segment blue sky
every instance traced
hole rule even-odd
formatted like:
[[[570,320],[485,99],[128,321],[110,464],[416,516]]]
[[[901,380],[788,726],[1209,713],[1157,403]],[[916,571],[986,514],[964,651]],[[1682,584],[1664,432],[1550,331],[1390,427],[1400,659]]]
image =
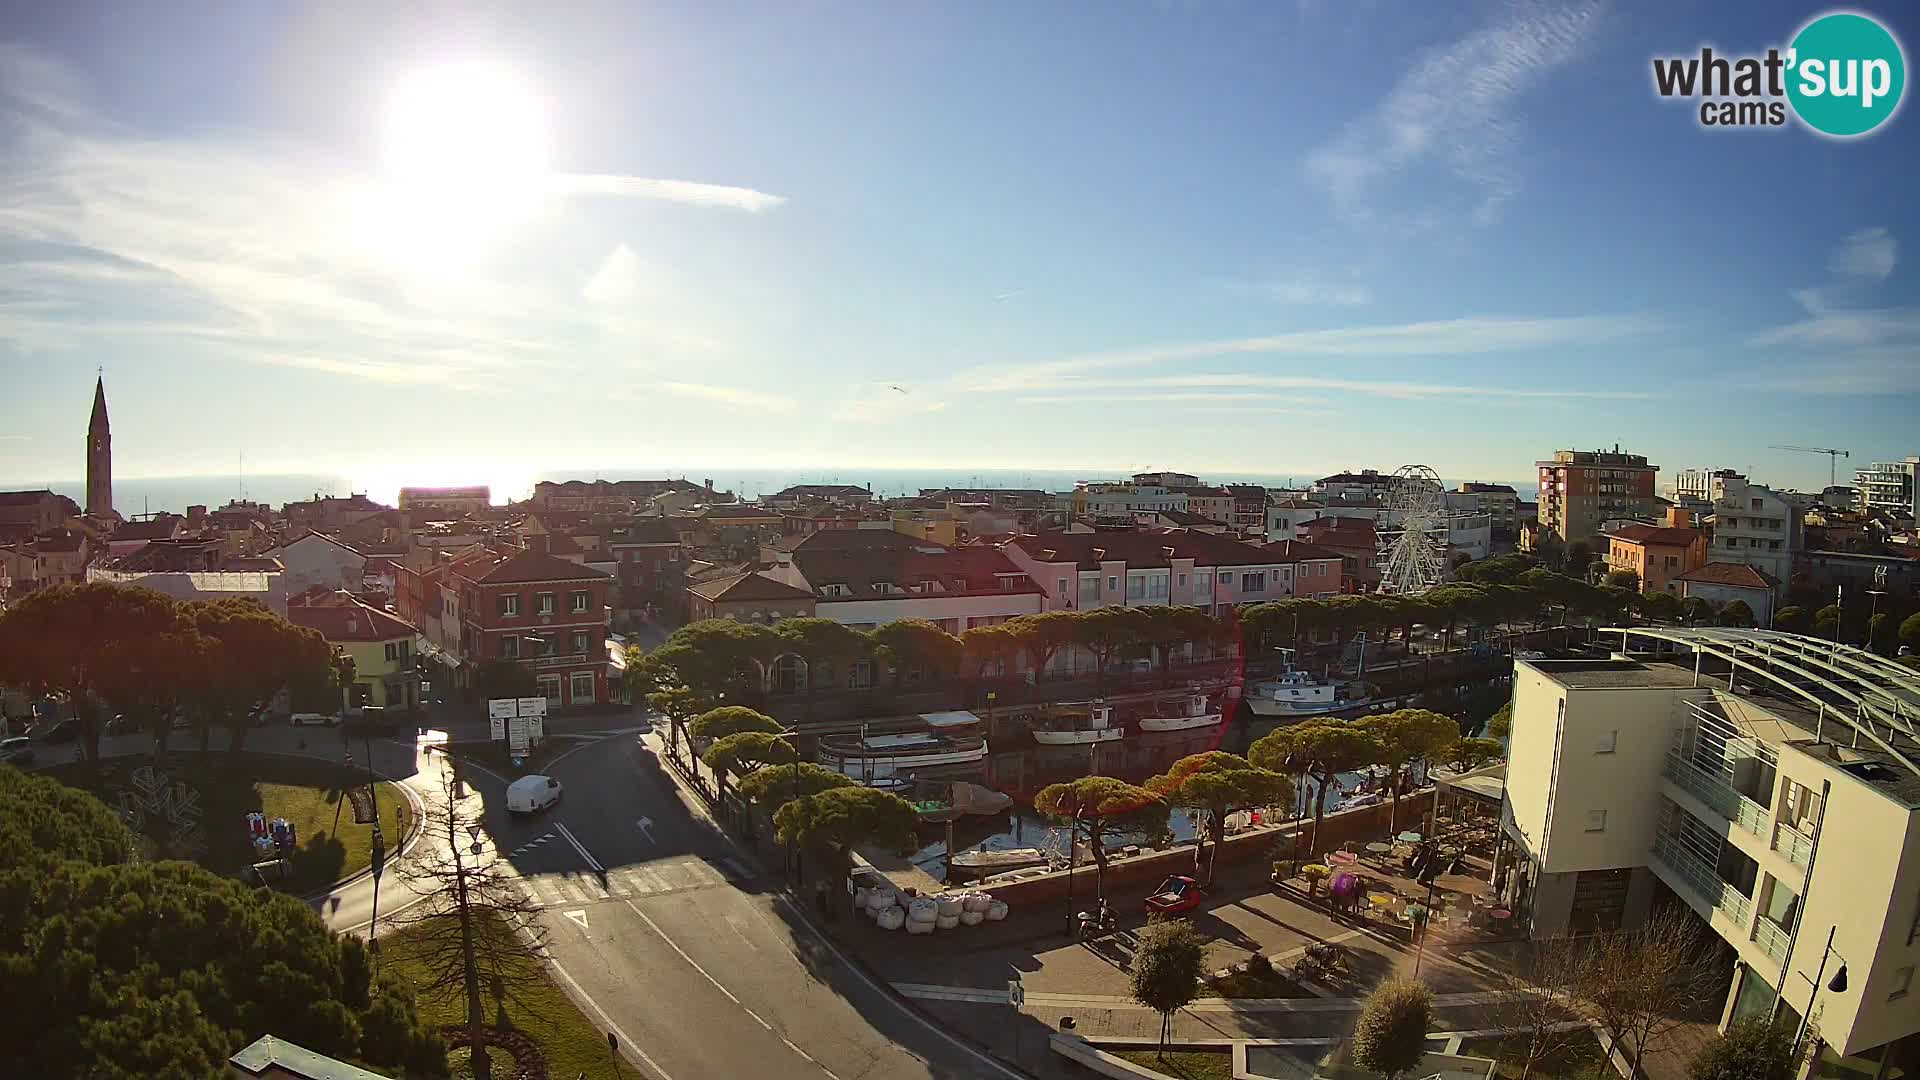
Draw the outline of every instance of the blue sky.
[[[1624,444],[1668,467],[1739,466],[1776,485],[1824,484],[1826,459],[1766,449],[1771,442],[1844,447],[1869,460],[1920,452],[1917,121],[1910,108],[1869,139],[1830,142],[1800,127],[1717,133],[1651,91],[1650,57],[1781,45],[1821,6],[1766,4],[1117,3],[507,5],[396,13],[387,5],[80,4],[8,5],[0,34],[0,484],[77,477],[94,367],[106,367],[121,476],[226,473],[243,450],[250,469],[437,481],[588,468],[926,466],[1297,474],[1422,461],[1448,476],[1522,480],[1555,447]],[[1913,51],[1920,21],[1897,4],[1865,4]]]

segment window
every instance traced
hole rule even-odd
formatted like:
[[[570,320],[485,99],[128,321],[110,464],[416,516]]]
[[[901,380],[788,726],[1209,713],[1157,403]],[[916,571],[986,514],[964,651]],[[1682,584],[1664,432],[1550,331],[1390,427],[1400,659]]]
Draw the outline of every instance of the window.
[[[1119,579],[1117,575],[1107,577],[1107,591],[1110,593],[1118,593],[1119,589]]]
[[[550,592],[536,593],[536,612],[540,615],[551,615],[555,613],[556,607],[554,594]]]
[[[1188,584],[1187,575],[1183,573],[1178,575],[1177,586],[1183,588]]]
[[[585,631],[575,631],[572,635],[572,653],[577,654],[585,654],[588,650],[590,634]]]
[[[1066,578],[1058,578],[1056,581],[1056,595],[1066,596],[1068,582]]]
[[[1891,1001],[1903,998],[1908,994],[1915,970],[1913,964],[1897,968],[1892,975],[1887,1000]]]
[[[587,613],[589,609],[590,593],[584,590],[570,592],[570,612],[577,614]]]
[[[1327,572],[1328,564],[1323,562],[1316,564],[1316,576],[1322,577],[1327,576]]]
[[[1617,748],[1617,737],[1618,733],[1617,729],[1604,732],[1596,738],[1595,754],[1610,754],[1615,752]]]
[[[561,701],[561,678],[557,675],[543,675],[538,677],[538,683],[541,694],[551,705],[559,705]]]
[[[1751,509],[1755,511],[1759,511],[1763,509],[1763,500],[1758,498],[1751,499]]]
[[[518,616],[520,608],[520,597],[518,593],[504,594],[499,597],[499,615],[504,616]]]
[[[388,642],[385,646],[385,658],[390,661],[407,662],[411,659],[411,642],[407,640],[401,640],[396,642]]]
[[[1585,826],[1585,832],[1604,832],[1606,824],[1607,811],[1602,809],[1587,811]]]
[[[536,658],[550,656],[554,654],[553,640],[549,637],[540,637],[528,636],[526,641],[530,647],[528,651],[530,655]]]
[[[1127,581],[1127,597],[1130,601],[1144,598],[1146,589],[1146,580],[1144,575],[1136,574],[1129,574]]]
[[[520,655],[520,638],[516,635],[505,635],[500,638],[500,659],[518,659]]]
[[[1265,572],[1249,572],[1242,575],[1241,591],[1247,593],[1254,593],[1265,592]]]
[[[592,703],[595,699],[595,676],[590,672],[576,672],[571,675],[571,699],[574,704]]]
[[[1232,587],[1234,580],[1233,572],[1227,571],[1223,571],[1218,574],[1220,586],[1225,587]]]

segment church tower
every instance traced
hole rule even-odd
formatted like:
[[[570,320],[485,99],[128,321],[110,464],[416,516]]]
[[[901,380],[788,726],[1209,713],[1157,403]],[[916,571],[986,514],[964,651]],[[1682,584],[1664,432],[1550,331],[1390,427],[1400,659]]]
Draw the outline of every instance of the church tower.
[[[112,492],[111,438],[108,412],[104,394],[103,379],[98,379],[87,436],[87,448],[86,515],[111,519],[114,515]]]

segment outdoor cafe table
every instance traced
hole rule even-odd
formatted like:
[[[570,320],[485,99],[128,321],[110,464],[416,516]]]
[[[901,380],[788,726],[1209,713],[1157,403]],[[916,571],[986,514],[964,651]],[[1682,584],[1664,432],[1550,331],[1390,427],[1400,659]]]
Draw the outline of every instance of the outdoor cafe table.
[[[1391,853],[1392,849],[1392,845],[1384,842],[1373,842],[1366,845],[1366,850],[1371,854],[1378,856],[1383,856]]]

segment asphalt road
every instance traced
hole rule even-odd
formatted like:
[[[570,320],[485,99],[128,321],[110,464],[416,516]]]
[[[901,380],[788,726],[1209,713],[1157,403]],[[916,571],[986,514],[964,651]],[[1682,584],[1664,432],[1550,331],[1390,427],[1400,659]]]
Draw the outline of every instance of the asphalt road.
[[[550,957],[660,1080],[717,1077],[935,1078],[1016,1075],[956,1042],[840,959],[776,892],[777,882],[758,877],[754,861],[735,849],[654,759],[652,736],[623,735],[603,739],[548,766],[565,787],[561,804],[530,823],[516,823],[498,841],[542,909]]]

